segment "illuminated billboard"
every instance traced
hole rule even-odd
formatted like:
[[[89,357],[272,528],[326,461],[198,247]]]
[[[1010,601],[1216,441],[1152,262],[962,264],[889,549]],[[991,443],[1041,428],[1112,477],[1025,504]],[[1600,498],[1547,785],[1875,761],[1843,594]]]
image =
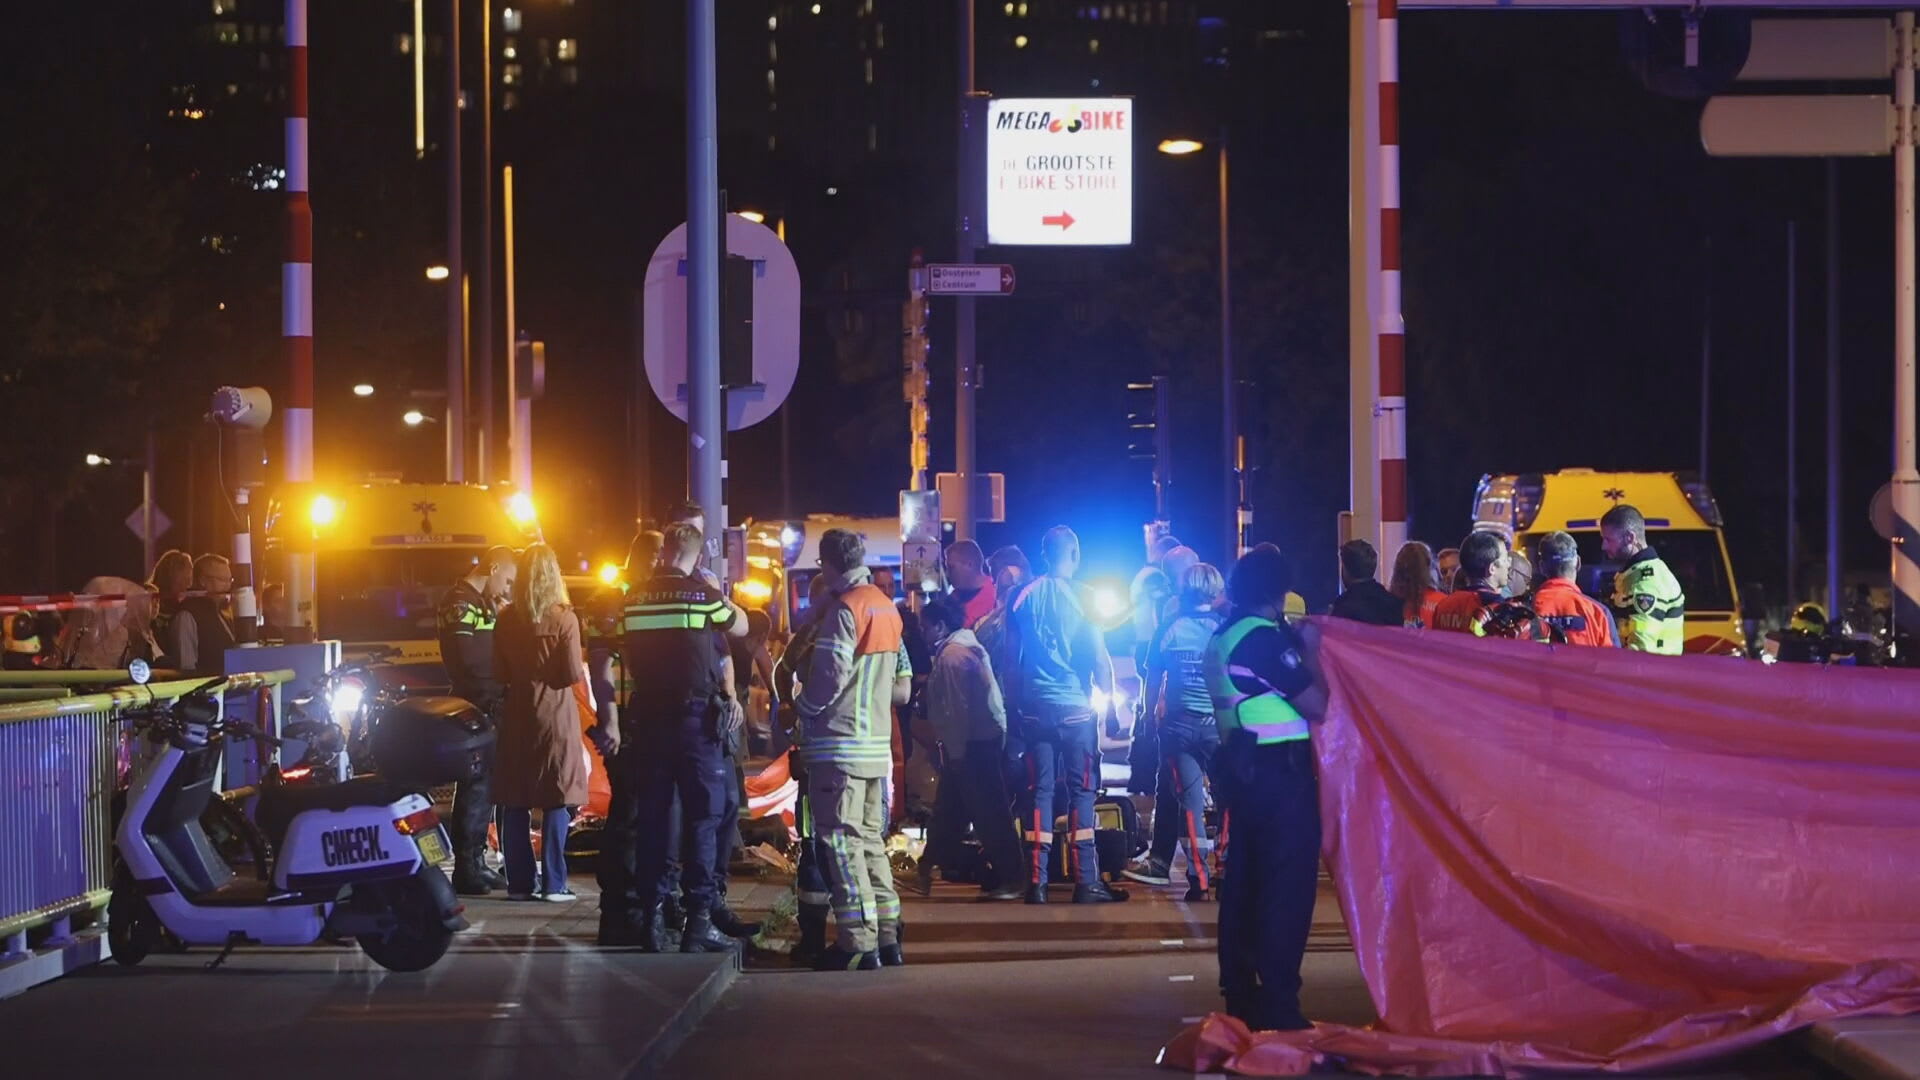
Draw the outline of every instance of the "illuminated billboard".
[[[1126,98],[1003,98],[988,102],[986,129],[988,244],[1016,246],[1115,246],[1131,244],[1133,208],[1133,100]]]

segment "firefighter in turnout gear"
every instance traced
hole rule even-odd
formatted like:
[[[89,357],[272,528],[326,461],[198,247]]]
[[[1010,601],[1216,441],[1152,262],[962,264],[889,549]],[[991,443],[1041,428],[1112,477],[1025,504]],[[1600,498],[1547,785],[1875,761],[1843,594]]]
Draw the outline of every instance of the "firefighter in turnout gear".
[[[789,757],[791,772],[800,789],[795,810],[795,822],[799,840],[795,887],[797,906],[796,921],[801,937],[789,957],[796,966],[812,966],[827,947],[826,933],[832,908],[832,894],[824,873],[829,856],[816,828],[806,769],[800,758],[797,742],[803,737],[794,705],[803,676],[810,670],[815,640],[823,618],[833,607],[828,575],[820,572],[809,581],[808,604],[802,623],[775,665],[774,688],[785,724],[789,725],[789,741],[796,744]]]
[[[1285,599],[1292,580],[1289,564],[1277,550],[1260,548],[1243,557],[1233,570],[1229,591],[1233,612],[1205,649],[1204,672],[1222,741],[1214,763],[1215,788],[1223,807],[1224,863],[1221,876],[1218,956],[1225,1011],[1257,1030],[1308,1028],[1299,1004],[1300,972],[1315,904],[1321,833],[1314,758],[1307,719],[1323,712],[1325,699],[1304,658],[1302,638],[1284,619]]]
[[[437,614],[439,646],[452,693],[471,702],[484,715],[490,729],[497,725],[505,691],[493,672],[493,637],[498,610],[510,594],[516,575],[516,557],[512,548],[498,546],[488,549],[468,574],[456,582],[444,597]],[[481,779],[461,782],[456,789],[450,833],[456,862],[453,884],[459,894],[482,896],[505,885],[504,879],[486,866],[483,858],[492,808],[489,792],[492,748]]]
[[[836,944],[822,951],[816,970],[871,970],[905,963],[899,942],[900,901],[883,841],[887,822],[887,787],[892,768],[892,708],[910,699],[912,670],[905,653],[903,624],[891,597],[872,584],[862,537],[847,530],[829,529],[819,543],[822,573],[832,576],[833,605],[820,616],[811,659],[796,704],[804,732],[797,751],[806,771],[813,821],[829,855],[826,871],[836,922]]]
[[[1618,619],[1621,641],[1625,648],[1664,655],[1681,655],[1685,641],[1685,594],[1680,584],[1656,550],[1646,542],[1646,521],[1635,507],[1621,503],[1608,511],[1601,521],[1603,551],[1609,559],[1624,561],[1624,566],[1615,576],[1611,602]]]

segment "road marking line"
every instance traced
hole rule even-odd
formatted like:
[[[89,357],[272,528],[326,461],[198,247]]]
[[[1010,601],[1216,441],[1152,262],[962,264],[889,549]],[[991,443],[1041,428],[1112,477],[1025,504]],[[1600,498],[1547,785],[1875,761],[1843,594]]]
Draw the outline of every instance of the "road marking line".
[[[1173,982],[1191,982],[1195,981],[1195,976],[1191,974],[1177,975],[1168,976],[1168,981]]]

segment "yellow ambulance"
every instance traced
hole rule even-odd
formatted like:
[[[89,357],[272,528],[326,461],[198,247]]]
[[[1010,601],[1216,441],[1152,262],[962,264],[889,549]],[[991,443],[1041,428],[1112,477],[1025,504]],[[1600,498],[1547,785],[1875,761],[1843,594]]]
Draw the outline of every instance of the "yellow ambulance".
[[[436,613],[443,594],[494,544],[522,547],[539,537],[535,512],[529,496],[480,485],[373,482],[368,483],[291,485],[274,491],[267,503],[264,526],[262,613],[273,626],[275,618],[273,586],[287,580],[289,556],[296,551],[314,555],[316,588],[306,619],[320,639],[341,639],[349,655],[375,645],[394,649],[387,662],[418,672],[406,684],[423,688],[444,684],[437,639]]]
[[[1583,563],[1578,584],[1588,594],[1606,603],[1619,564],[1604,557],[1599,530],[1600,519],[1615,505],[1632,505],[1646,518],[1648,539],[1686,591],[1685,652],[1743,656],[1746,650],[1737,585],[1724,540],[1722,516],[1709,488],[1691,472],[1604,472],[1586,468],[1564,468],[1556,472],[1484,475],[1477,488],[1473,518],[1475,528],[1496,531],[1531,556],[1534,543],[1548,533],[1564,530],[1577,539]]]

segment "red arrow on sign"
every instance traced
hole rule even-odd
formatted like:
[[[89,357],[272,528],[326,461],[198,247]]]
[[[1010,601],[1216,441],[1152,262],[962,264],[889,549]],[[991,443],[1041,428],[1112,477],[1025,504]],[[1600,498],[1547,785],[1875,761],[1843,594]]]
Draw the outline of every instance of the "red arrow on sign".
[[[1042,222],[1043,226],[1059,226],[1063,231],[1072,226],[1075,220],[1070,213],[1064,211],[1057,215],[1043,217]]]

